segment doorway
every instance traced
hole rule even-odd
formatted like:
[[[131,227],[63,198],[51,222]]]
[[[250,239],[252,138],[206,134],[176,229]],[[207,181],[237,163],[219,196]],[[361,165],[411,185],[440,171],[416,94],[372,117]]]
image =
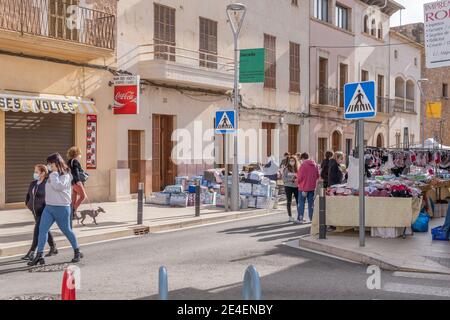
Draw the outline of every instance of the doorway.
[[[328,59],[320,57],[319,62],[319,104],[324,105],[328,104],[328,97],[327,93],[328,81]]]
[[[130,194],[138,194],[138,187],[139,183],[143,181],[141,174],[141,135],[142,131],[138,130],[128,130],[128,166],[130,170]]]
[[[166,186],[174,184],[175,178],[177,174],[177,168],[172,159],[171,155],[174,144],[171,138],[174,128],[174,123],[175,117],[172,115],[159,115],[153,114],[152,119],[152,158],[153,156],[152,165],[152,190],[155,192],[163,190]]]
[[[265,141],[266,145],[266,151],[267,149],[266,156],[268,157],[272,156],[272,147],[273,143],[272,139],[273,131],[274,131],[276,127],[275,123],[271,123],[263,122],[262,124],[263,144]]]
[[[340,151],[342,150],[341,141],[341,136],[340,132],[336,131],[334,131],[332,135],[332,151],[335,152]]]
[[[321,163],[325,158],[325,154],[327,150],[328,139],[324,138],[319,138],[318,141],[318,163]]]

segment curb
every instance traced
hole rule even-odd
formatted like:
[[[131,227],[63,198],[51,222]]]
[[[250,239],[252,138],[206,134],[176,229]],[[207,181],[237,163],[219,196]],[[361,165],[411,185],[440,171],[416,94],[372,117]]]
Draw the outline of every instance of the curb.
[[[102,241],[118,239],[132,236],[136,236],[135,229],[141,227],[148,227],[149,234],[154,233],[181,230],[186,228],[206,226],[212,224],[217,223],[234,221],[248,218],[279,214],[284,212],[283,210],[275,209],[268,213],[266,209],[261,209],[245,212],[230,214],[225,216],[190,218],[192,220],[183,221],[179,222],[162,224],[154,226],[149,226],[145,225],[141,226],[132,225],[127,227],[125,226],[123,230],[115,231],[104,233],[78,237],[77,239],[80,245]],[[26,254],[30,248],[31,240],[30,243],[13,246],[10,247],[0,248],[0,258],[4,258],[17,255]],[[59,240],[55,240],[57,247],[61,248],[66,247],[70,247],[70,242],[64,238]]]
[[[403,267],[386,261],[385,259],[368,254],[361,253],[346,249],[330,246],[326,244],[318,243],[306,240],[304,239],[310,235],[303,237],[299,239],[299,245],[300,249],[304,248],[315,252],[319,254],[322,253],[349,260],[366,265],[375,265],[379,267],[383,270],[390,271],[413,272],[423,273],[444,274],[450,274],[450,272],[445,272],[436,270],[421,268],[413,268]]]

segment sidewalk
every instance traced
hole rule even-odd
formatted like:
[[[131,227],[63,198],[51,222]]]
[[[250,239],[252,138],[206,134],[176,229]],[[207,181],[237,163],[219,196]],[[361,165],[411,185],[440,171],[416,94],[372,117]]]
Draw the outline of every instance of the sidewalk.
[[[144,204],[143,223],[145,233],[152,233],[202,225],[212,223],[228,221],[237,219],[286,212],[282,205],[276,210],[258,209],[244,210],[240,212],[224,212],[224,208],[217,208],[213,206],[205,206],[201,208],[201,217],[195,217],[195,207],[177,208],[160,207]],[[78,225],[76,219],[73,225],[80,244],[83,244],[132,236],[142,232],[142,226],[137,231],[137,200],[127,202],[91,204],[93,208],[102,207],[106,212],[99,215],[96,219],[99,225],[94,224],[92,218],[88,216],[84,222],[86,226]],[[0,211],[0,257],[4,257],[26,253],[31,245],[34,222],[31,212],[26,209]],[[52,229],[58,247],[69,246],[69,243],[55,224]],[[81,206],[79,210],[91,209],[87,204]]]
[[[386,239],[366,237],[366,248],[359,248],[359,238],[357,233],[327,233],[327,240],[319,240],[317,236],[306,236],[301,238],[299,242],[300,248],[307,249],[324,253],[343,258],[368,265],[376,265],[386,270],[397,271],[416,272],[450,274],[450,242],[446,241],[432,241],[431,232],[432,228],[443,225],[445,218],[431,220],[429,233],[417,233],[404,239],[400,238],[394,239]]]

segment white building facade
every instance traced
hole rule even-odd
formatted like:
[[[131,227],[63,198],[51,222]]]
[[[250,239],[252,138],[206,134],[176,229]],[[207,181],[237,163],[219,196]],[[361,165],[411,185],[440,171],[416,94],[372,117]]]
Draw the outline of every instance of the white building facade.
[[[123,195],[136,193],[138,182],[144,182],[146,193],[162,190],[164,186],[173,184],[175,176],[201,174],[203,170],[223,163],[223,137],[211,135],[216,110],[232,109],[231,95],[233,87],[233,38],[230,26],[227,21],[226,8],[232,1],[182,0],[168,0],[154,1],[128,0],[118,2],[118,68],[141,77],[142,86],[140,111],[138,115],[117,116],[118,125],[117,138],[118,175],[125,181],[129,180],[129,187],[126,183],[121,187]],[[262,156],[258,160],[264,163],[271,154],[278,155],[286,151],[296,152],[307,148],[308,135],[300,115],[306,111],[309,99],[308,84],[309,0],[287,1],[249,1],[243,1],[247,8],[247,12],[240,36],[240,49],[266,48],[266,82],[262,83],[241,85],[240,129],[258,131],[257,153]],[[254,141],[248,141],[240,158],[241,163],[253,162]],[[179,143],[184,146],[192,145],[191,149],[172,152]],[[268,134],[260,133],[259,129],[267,129]],[[214,148],[210,148],[212,140]]]

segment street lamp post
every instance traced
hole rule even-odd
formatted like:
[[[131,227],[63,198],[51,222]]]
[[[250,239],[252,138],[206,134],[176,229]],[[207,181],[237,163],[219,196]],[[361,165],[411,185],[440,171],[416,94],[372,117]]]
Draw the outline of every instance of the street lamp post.
[[[420,79],[416,81],[419,88],[421,95],[421,105],[420,109],[422,114],[421,115],[421,131],[422,143],[422,147],[426,146],[425,145],[425,132],[426,112],[426,97],[425,97],[423,89],[422,84],[423,83],[429,82],[429,79]]]
[[[235,3],[227,6],[227,14],[229,22],[230,23],[234,38],[234,62],[235,66],[234,71],[234,93],[233,104],[236,116],[236,130],[239,126],[239,78],[238,80],[239,72],[238,56],[239,52],[238,45],[239,36],[247,10],[245,5],[240,3]],[[232,177],[231,204],[231,211],[239,211],[240,207],[239,202],[239,177],[238,154],[238,144],[237,129],[234,135],[234,145]],[[228,181],[224,182],[228,184]]]

